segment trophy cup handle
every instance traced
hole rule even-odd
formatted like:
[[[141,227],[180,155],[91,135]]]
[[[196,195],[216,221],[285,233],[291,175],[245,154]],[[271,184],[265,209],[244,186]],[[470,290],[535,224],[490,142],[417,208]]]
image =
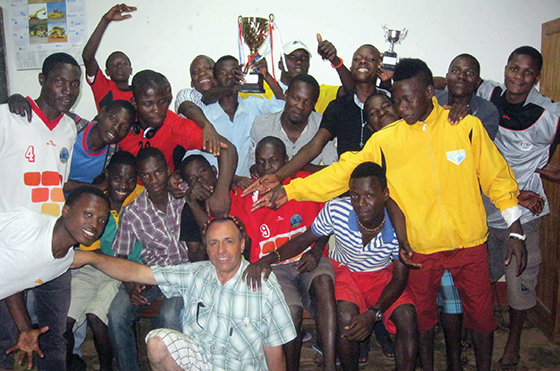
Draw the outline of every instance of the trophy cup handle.
[[[399,40],[399,43],[403,41],[406,37],[408,32],[408,30],[405,26],[401,32],[401,33],[400,37],[401,36]]]
[[[382,25],[383,35],[387,40],[388,37],[388,32],[389,30],[386,24],[384,25]]]
[[[274,14],[270,13],[272,14],[269,14],[269,21],[272,22],[274,21]]]
[[[238,18],[238,23],[242,23],[243,17],[244,16],[239,15]]]

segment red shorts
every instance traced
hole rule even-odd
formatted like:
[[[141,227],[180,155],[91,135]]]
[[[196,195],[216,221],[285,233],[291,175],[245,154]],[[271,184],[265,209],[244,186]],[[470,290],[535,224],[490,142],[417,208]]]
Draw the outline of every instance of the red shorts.
[[[331,259],[335,275],[335,299],[351,302],[357,305],[361,314],[369,308],[377,303],[384,289],[392,278],[392,265],[379,271],[373,272],[353,272],[346,266]],[[411,296],[406,288],[401,295],[383,314],[383,322],[385,326],[390,333],[395,334],[396,330],[395,324],[389,319],[396,308],[404,304],[414,304]]]
[[[459,292],[464,314],[464,319],[463,323],[465,327],[479,333],[491,333],[498,327],[494,317],[491,286],[489,270],[488,256],[485,243],[474,247],[453,250],[430,254],[413,253],[413,262],[423,264],[423,268],[409,271],[408,287],[416,305],[419,332],[427,331],[433,328],[438,322],[437,313],[437,295],[443,273],[446,269],[451,272],[455,285]]]

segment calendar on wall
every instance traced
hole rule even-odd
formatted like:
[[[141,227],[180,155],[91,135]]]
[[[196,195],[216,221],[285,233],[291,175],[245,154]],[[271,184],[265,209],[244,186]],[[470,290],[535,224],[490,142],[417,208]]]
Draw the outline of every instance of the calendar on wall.
[[[10,20],[11,30],[7,37],[11,37],[14,41],[16,53],[16,65],[18,70],[41,69],[44,58],[55,52],[64,52],[73,56],[81,63],[81,53],[87,38],[86,31],[85,0],[11,0],[10,9]]]

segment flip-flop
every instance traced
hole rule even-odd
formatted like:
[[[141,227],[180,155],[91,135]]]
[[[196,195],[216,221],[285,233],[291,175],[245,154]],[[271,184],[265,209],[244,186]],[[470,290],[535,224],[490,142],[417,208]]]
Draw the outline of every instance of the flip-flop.
[[[493,369],[495,371],[511,371],[516,370],[518,366],[518,362],[507,363],[503,363],[501,359],[499,359],[497,363],[495,365]]]
[[[394,359],[395,357],[395,346],[393,341],[390,337],[386,336],[388,337],[380,337],[376,338],[378,346],[380,347],[385,358],[390,359]]]

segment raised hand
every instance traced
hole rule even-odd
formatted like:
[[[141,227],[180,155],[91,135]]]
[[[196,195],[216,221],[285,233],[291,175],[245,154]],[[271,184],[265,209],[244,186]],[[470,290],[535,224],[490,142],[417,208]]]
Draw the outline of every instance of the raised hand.
[[[104,18],[108,21],[118,21],[126,19],[131,18],[131,14],[122,14],[125,13],[129,13],[137,10],[137,8],[133,6],[129,6],[123,3],[122,4],[118,4],[112,7],[104,16]]]
[[[328,60],[333,64],[337,65],[340,61],[337,55],[337,51],[335,47],[332,43],[327,40],[323,40],[321,34],[318,33],[317,36],[318,47],[317,52],[321,56],[323,60]]]

